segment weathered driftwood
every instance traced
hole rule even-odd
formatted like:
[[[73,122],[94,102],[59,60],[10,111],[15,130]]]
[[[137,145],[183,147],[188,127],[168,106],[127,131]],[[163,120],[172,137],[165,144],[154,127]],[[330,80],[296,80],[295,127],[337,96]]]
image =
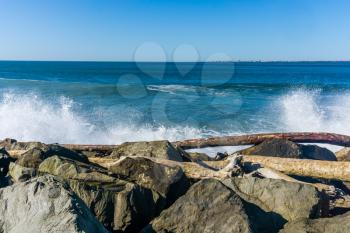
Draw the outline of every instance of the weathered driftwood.
[[[222,146],[230,146],[249,145],[258,144],[262,142],[267,139],[287,139],[294,142],[301,143],[325,143],[334,145],[345,146],[350,146],[350,136],[343,135],[330,133],[314,132],[298,132],[294,133],[277,133],[255,134],[246,135],[228,136],[205,138],[196,139],[192,139],[181,141],[173,142],[173,144],[182,148],[183,149],[187,149],[200,148]],[[68,144],[61,144],[61,146],[74,150],[79,151],[96,151],[107,152],[115,149],[118,145],[90,145]]]
[[[172,143],[184,149],[203,148],[207,147],[226,146],[234,146],[245,145],[258,144],[268,139],[286,139],[294,142],[301,143],[325,143],[334,145],[345,146],[350,146],[350,136],[328,133],[304,132],[299,132],[295,133],[278,133],[256,134],[246,135],[232,136],[216,137],[197,139],[193,139],[176,142]]]
[[[233,171],[234,173],[236,168],[238,170],[240,169],[236,167],[237,161],[235,158],[231,160],[221,161],[216,161],[208,163],[200,162],[202,163],[190,162],[179,162],[156,158],[144,157],[153,161],[169,166],[180,166],[188,178],[196,180],[210,178],[220,179],[224,179],[230,177]],[[308,183],[300,181],[288,176],[285,174],[271,168],[265,167],[261,167],[253,166],[255,170],[255,173],[259,173],[263,177],[273,179],[277,179],[284,180],[290,182],[306,184],[313,186],[330,197],[330,203],[332,208],[350,208],[350,197],[340,192],[332,186],[324,184],[318,183]],[[108,169],[110,167],[114,165],[118,160],[107,158],[100,158],[92,157],[88,159],[94,163],[98,164]],[[207,165],[215,165],[216,168],[223,168],[221,169],[215,169]],[[251,169],[251,165],[246,163],[242,166],[249,166]]]
[[[332,179],[346,181],[350,181],[350,162],[328,161],[301,159],[284,158],[252,155],[247,156],[243,156],[242,161],[244,163],[255,163],[260,164],[265,167],[271,168],[275,170],[279,171],[285,174],[326,179]],[[223,161],[210,161],[204,162],[210,166],[219,169],[226,166],[229,161],[225,160]]]

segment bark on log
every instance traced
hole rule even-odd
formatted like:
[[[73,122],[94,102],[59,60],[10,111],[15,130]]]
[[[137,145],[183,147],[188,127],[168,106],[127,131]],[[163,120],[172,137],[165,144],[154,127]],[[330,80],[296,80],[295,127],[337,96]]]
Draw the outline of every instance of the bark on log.
[[[172,143],[184,149],[189,149],[210,147],[223,146],[234,146],[245,145],[258,144],[268,139],[286,139],[298,143],[324,143],[341,146],[350,146],[350,136],[330,133],[304,132],[297,132],[293,133],[278,133],[256,134],[235,136],[213,137],[209,138],[197,139],[193,139],[176,142]]]
[[[330,133],[314,132],[297,132],[293,133],[277,133],[255,134],[246,135],[230,136],[216,137],[195,139],[191,139],[182,141],[172,142],[175,146],[179,146],[183,149],[189,149],[210,147],[223,146],[230,146],[251,145],[258,144],[268,139],[286,139],[298,143],[324,143],[341,146],[350,146],[350,136]],[[74,150],[79,151],[94,151],[107,152],[111,151],[117,147],[117,145],[89,145],[67,144],[61,144],[61,146]]]

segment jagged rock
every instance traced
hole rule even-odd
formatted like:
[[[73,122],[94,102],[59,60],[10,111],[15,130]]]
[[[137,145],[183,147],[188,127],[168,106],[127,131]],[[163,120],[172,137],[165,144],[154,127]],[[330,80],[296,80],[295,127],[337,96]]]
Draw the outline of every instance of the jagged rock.
[[[33,161],[36,165],[37,164],[36,160],[42,160],[51,156],[56,155],[68,158],[82,162],[87,162],[88,160],[86,156],[78,153],[72,150],[70,150],[57,144],[46,144],[39,142],[18,142],[13,139],[6,139],[0,142],[0,147],[3,147],[7,150],[20,151],[24,151],[25,153],[20,155],[18,159],[21,159],[23,163],[22,166],[26,166],[24,163],[28,162],[30,165]]]
[[[154,217],[158,215],[165,205],[165,201],[160,195],[153,191],[141,187],[132,183],[119,180],[115,182],[115,184],[106,186],[100,185],[88,185],[83,182],[74,180],[68,180],[68,182],[73,191],[79,196],[90,209],[100,222],[109,230],[128,232],[137,232],[147,225]]]
[[[169,142],[164,140],[165,141],[135,142],[127,142],[122,144],[115,149],[113,151],[109,157],[118,159],[122,156],[143,156],[160,158],[177,161],[182,162],[183,160],[180,152]]]
[[[287,223],[284,227],[279,233],[342,233],[349,232],[350,226],[350,212],[341,215],[329,218],[311,219],[303,219]]]
[[[276,223],[281,226],[285,223],[285,220],[290,221],[302,218],[310,218],[322,216],[327,214],[329,204],[327,199],[313,186],[305,184],[289,182],[282,180],[252,177],[246,177],[242,178],[236,177],[223,180],[223,183],[234,191],[243,199],[247,202],[252,203],[258,206],[266,212],[270,213],[274,213]]]
[[[180,197],[175,203],[165,210],[145,228],[141,231],[144,233],[153,232],[175,232],[190,232],[194,233],[211,232],[240,233],[249,233],[251,232],[249,219],[244,209],[244,206],[239,196],[229,189],[219,181],[212,179],[205,179],[193,185],[184,196]]]
[[[212,161],[213,159],[211,157],[204,153],[194,152],[187,152],[187,154],[191,160],[192,161]]]
[[[333,152],[325,148],[313,145],[303,145],[292,142],[287,140],[281,139],[270,139],[272,140],[267,140],[255,146],[237,152],[244,155],[257,155],[278,157],[293,158],[313,159],[318,160],[323,160],[336,161],[337,159]]]
[[[9,172],[8,172],[13,181],[17,182],[21,181],[20,182],[26,181],[36,176],[37,175],[37,171],[35,170],[37,169],[24,167],[18,164],[11,162],[9,168]]]
[[[109,230],[128,232],[135,232],[141,229],[165,207],[165,200],[157,192],[147,189],[126,181],[118,179],[109,175],[105,169],[89,164],[82,163],[68,159],[56,156],[52,156],[41,163],[39,167],[39,173],[47,173],[62,177],[67,181],[72,189],[84,202],[90,209],[101,223]]]
[[[115,197],[114,220],[114,230],[126,232],[138,232],[148,224],[154,217],[158,216],[161,211],[165,208],[165,199],[163,198],[157,193],[153,191],[134,184],[128,183],[123,191],[117,193]]]
[[[167,198],[169,202],[173,201],[179,196],[183,194],[189,187],[189,183],[182,170],[180,166],[172,166],[159,163],[147,158],[143,157],[137,157],[134,156],[130,157],[124,157],[120,159],[115,163],[109,167],[109,171],[118,176],[129,181],[134,182],[142,186],[156,191],[163,196]]]
[[[69,186],[62,182],[52,176],[43,176],[24,182],[18,183],[0,190],[0,232],[13,233],[20,233],[24,232],[33,233],[54,233],[58,232],[83,233],[103,233],[108,232],[97,220],[83,202],[70,190]]]
[[[338,161],[350,161],[350,148],[346,147],[344,148],[339,151],[338,151],[335,153]]]
[[[47,159],[46,159],[40,164],[38,169],[39,173],[46,173],[62,177],[62,178],[67,179],[81,180],[88,183],[94,183],[99,182],[97,183],[103,184],[114,183],[117,179],[108,175],[108,171],[100,167],[95,166],[91,164],[88,164],[57,156],[53,156]]]
[[[12,158],[11,158],[7,151],[3,148],[0,148],[0,177],[3,177],[7,175],[9,168],[10,163],[15,160]]]

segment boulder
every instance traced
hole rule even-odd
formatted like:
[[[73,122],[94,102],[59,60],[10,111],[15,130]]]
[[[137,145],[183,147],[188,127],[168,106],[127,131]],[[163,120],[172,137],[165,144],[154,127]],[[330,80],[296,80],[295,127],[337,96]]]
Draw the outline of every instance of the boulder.
[[[288,140],[282,139],[270,139],[272,140],[267,140],[255,146],[237,152],[244,155],[257,155],[277,157],[292,158],[313,159],[318,160],[322,160],[337,161],[336,157],[333,152],[325,148],[320,147],[315,145],[303,145],[292,142]]]
[[[11,177],[14,182],[21,182],[26,181],[36,176],[37,174],[37,170],[33,168],[24,167],[18,164],[11,162],[9,168],[9,176]]]
[[[118,159],[122,156],[140,156],[153,157],[171,160],[182,162],[183,160],[180,151],[175,148],[170,142],[164,140],[162,141],[154,141],[146,142],[148,141],[140,142],[127,142],[122,144],[115,149],[113,151],[109,157]]]
[[[195,161],[193,162],[200,161],[212,161],[213,159],[211,157],[204,153],[194,152],[187,152],[187,154],[191,161]]]
[[[0,177],[3,177],[7,175],[9,168],[10,163],[14,161],[14,159],[10,157],[10,156],[7,151],[3,148],[0,148]]]
[[[345,213],[345,214],[329,218],[311,219],[303,219],[287,223],[284,227],[279,233],[342,233],[349,232],[350,226],[350,212]]]
[[[33,232],[37,232],[54,233],[58,232],[83,233],[100,233],[109,232],[97,220],[86,206],[70,189],[68,185],[51,176],[43,176],[24,182],[18,183],[0,190],[0,232],[12,233]]]
[[[348,147],[346,147],[344,148],[339,151],[338,151],[335,153],[338,161],[350,161],[350,148]]]
[[[145,157],[138,157],[132,156],[130,157],[124,157],[120,159],[111,166],[109,167],[109,171],[123,179],[136,183],[143,187],[151,189],[157,192],[167,199],[169,202],[173,202],[176,198],[186,192],[189,186],[189,183],[181,167],[176,165],[174,166],[158,163],[152,160]]]
[[[38,169],[39,173],[46,173],[61,177],[65,179],[81,180],[87,183],[97,183],[102,184],[115,183],[116,178],[108,175],[108,171],[105,169],[91,164],[83,163],[73,160],[57,156],[53,156],[47,159],[46,159],[40,164]]]
[[[110,231],[137,232],[147,225],[154,217],[158,215],[165,205],[165,201],[160,195],[153,191],[141,187],[132,183],[119,180],[113,185],[89,185],[81,181],[73,180],[69,180],[67,181],[72,189],[85,203],[100,222]]]
[[[327,213],[329,204],[328,199],[313,186],[306,184],[288,182],[283,180],[252,177],[246,177],[242,178],[236,177],[224,179],[223,183],[234,191],[243,199],[247,202],[257,205],[266,212],[275,215],[274,221],[281,226],[287,221],[291,221],[302,218],[312,218],[326,215]]]
[[[159,217],[155,218],[147,227],[142,230],[143,233],[154,232],[190,232],[194,233],[211,232],[240,233],[249,233],[251,232],[249,219],[244,209],[244,206],[239,196],[237,195],[219,181],[214,179],[206,179],[200,181],[192,186],[185,195],[181,197],[172,205],[161,213]]]
[[[88,161],[87,157],[86,156],[67,149],[63,147],[56,145],[47,145],[43,144],[41,147],[37,146],[31,149],[30,149],[21,155],[16,162],[18,164],[25,167],[38,168],[40,163],[46,159],[54,155],[78,161],[87,163]]]
[[[18,142],[13,139],[6,139],[0,142],[0,147],[4,147],[7,150],[19,151],[23,151],[25,153],[20,153],[21,155],[17,157],[22,161],[20,165],[28,167],[28,166],[33,167],[32,164],[36,165],[46,158],[55,155],[68,158],[82,162],[88,162],[88,158],[84,155],[68,149],[57,144],[46,144],[39,142]],[[25,164],[28,163],[28,165]]]
[[[165,199],[156,192],[132,183],[117,178],[109,175],[105,169],[89,164],[82,163],[72,160],[56,156],[52,156],[41,163],[39,167],[39,173],[48,173],[62,178],[69,184],[71,188],[84,202],[101,223],[110,231],[136,232],[142,229],[150,221],[159,214],[161,210],[165,207]]]

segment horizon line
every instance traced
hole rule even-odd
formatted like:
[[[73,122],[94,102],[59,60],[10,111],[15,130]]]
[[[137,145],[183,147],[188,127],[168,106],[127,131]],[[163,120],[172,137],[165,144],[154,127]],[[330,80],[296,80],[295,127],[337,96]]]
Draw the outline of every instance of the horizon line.
[[[237,63],[241,62],[242,63],[246,62],[257,63],[273,63],[284,62],[297,63],[297,62],[301,63],[322,62],[350,62],[350,58],[349,60],[241,60],[223,61],[217,60],[219,61],[155,61],[157,60],[149,61],[142,61],[120,60],[45,60],[15,59],[0,59],[0,62],[84,62],[105,63]]]

